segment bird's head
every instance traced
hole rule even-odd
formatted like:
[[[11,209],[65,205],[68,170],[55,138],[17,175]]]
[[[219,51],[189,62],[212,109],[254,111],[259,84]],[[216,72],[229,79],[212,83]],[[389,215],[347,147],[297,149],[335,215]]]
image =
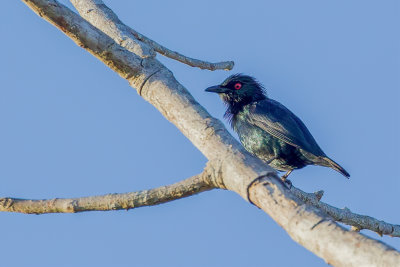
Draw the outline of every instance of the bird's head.
[[[204,91],[218,93],[222,100],[227,104],[229,108],[233,108],[235,106],[239,108],[247,104],[257,101],[262,100],[266,98],[264,87],[254,78],[250,76],[241,74],[237,74],[230,76],[226,79],[219,85],[209,87]]]

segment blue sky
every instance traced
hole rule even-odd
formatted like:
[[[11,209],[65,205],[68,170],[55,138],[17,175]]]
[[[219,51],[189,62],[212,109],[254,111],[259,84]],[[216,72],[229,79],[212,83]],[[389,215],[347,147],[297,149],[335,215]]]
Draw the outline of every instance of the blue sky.
[[[321,167],[308,167],[291,174],[293,184],[307,191],[325,190],[323,201],[394,223],[400,223],[398,208],[400,181],[397,168],[400,164],[400,107],[400,68],[399,1],[225,1],[149,1],[106,1],[126,24],[166,46],[189,56],[212,61],[235,60],[236,66],[232,72],[199,70],[159,56],[160,60],[173,71],[176,77],[213,116],[222,119],[224,108],[218,96],[203,92],[206,87],[219,83],[229,74],[241,72],[257,77],[267,88],[269,96],[283,103],[303,120],[323,150],[351,173],[351,179],[347,180],[333,170]],[[21,1],[5,1],[1,10],[0,25],[2,60],[0,67],[0,175],[2,182],[0,195],[27,198],[75,197],[146,189],[175,182],[200,172],[206,163],[205,157],[170,123],[163,118],[156,109],[139,97],[127,82],[26,7]],[[324,262],[297,244],[267,215],[231,192],[217,190],[159,206],[128,211],[73,214],[29,215],[0,213],[1,226],[0,266],[294,266],[325,266]],[[400,240],[363,232],[400,249]]]

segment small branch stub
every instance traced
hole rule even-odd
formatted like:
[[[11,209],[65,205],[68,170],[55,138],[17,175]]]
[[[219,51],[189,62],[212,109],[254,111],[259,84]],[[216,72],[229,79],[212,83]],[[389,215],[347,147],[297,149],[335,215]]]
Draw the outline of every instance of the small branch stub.
[[[334,219],[334,220],[345,224],[351,226],[351,230],[354,231],[359,232],[360,230],[367,229],[377,233],[381,236],[384,235],[388,235],[394,237],[400,237],[400,225],[392,224],[382,221],[381,221],[369,216],[353,213],[350,209],[346,207],[342,209],[337,208],[330,205],[321,201],[320,201],[323,195],[323,191],[318,191],[314,193],[307,193],[293,186],[291,189],[292,193],[304,202],[320,209],[326,213]]]

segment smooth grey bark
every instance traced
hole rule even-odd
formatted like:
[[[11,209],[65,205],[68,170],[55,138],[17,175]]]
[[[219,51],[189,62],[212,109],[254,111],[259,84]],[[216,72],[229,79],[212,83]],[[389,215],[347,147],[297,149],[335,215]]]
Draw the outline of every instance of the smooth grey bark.
[[[246,200],[250,199],[255,204],[271,216],[276,222],[282,226],[293,239],[329,263],[338,266],[400,266],[400,253],[387,245],[356,232],[349,231],[337,224],[326,214],[319,209],[305,203],[289,191],[281,182],[275,171],[256,158],[250,155],[226,130],[221,122],[211,117],[203,107],[197,103],[186,89],[176,81],[171,72],[153,57],[142,58],[120,46],[114,40],[55,0],[23,0],[31,9],[61,30],[79,45],[91,53],[124,78],[128,80],[131,86],[135,88],[141,96],[152,104],[188,138],[210,161],[210,165],[214,173],[221,178],[221,186],[238,193]]]

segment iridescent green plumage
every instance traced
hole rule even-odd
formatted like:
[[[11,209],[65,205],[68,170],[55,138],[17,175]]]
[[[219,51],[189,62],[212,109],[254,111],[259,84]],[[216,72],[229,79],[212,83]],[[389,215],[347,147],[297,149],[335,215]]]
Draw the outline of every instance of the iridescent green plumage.
[[[225,115],[231,123],[233,128],[238,134],[240,140],[245,149],[266,162],[274,168],[281,171],[288,171],[287,176],[294,169],[304,168],[307,165],[318,165],[332,168],[347,177],[351,176],[341,166],[326,156],[304,124],[299,118],[284,106],[278,102],[267,97],[261,84],[250,76],[238,74],[228,77],[221,85],[210,87],[206,91],[218,93],[227,106],[227,110]]]

